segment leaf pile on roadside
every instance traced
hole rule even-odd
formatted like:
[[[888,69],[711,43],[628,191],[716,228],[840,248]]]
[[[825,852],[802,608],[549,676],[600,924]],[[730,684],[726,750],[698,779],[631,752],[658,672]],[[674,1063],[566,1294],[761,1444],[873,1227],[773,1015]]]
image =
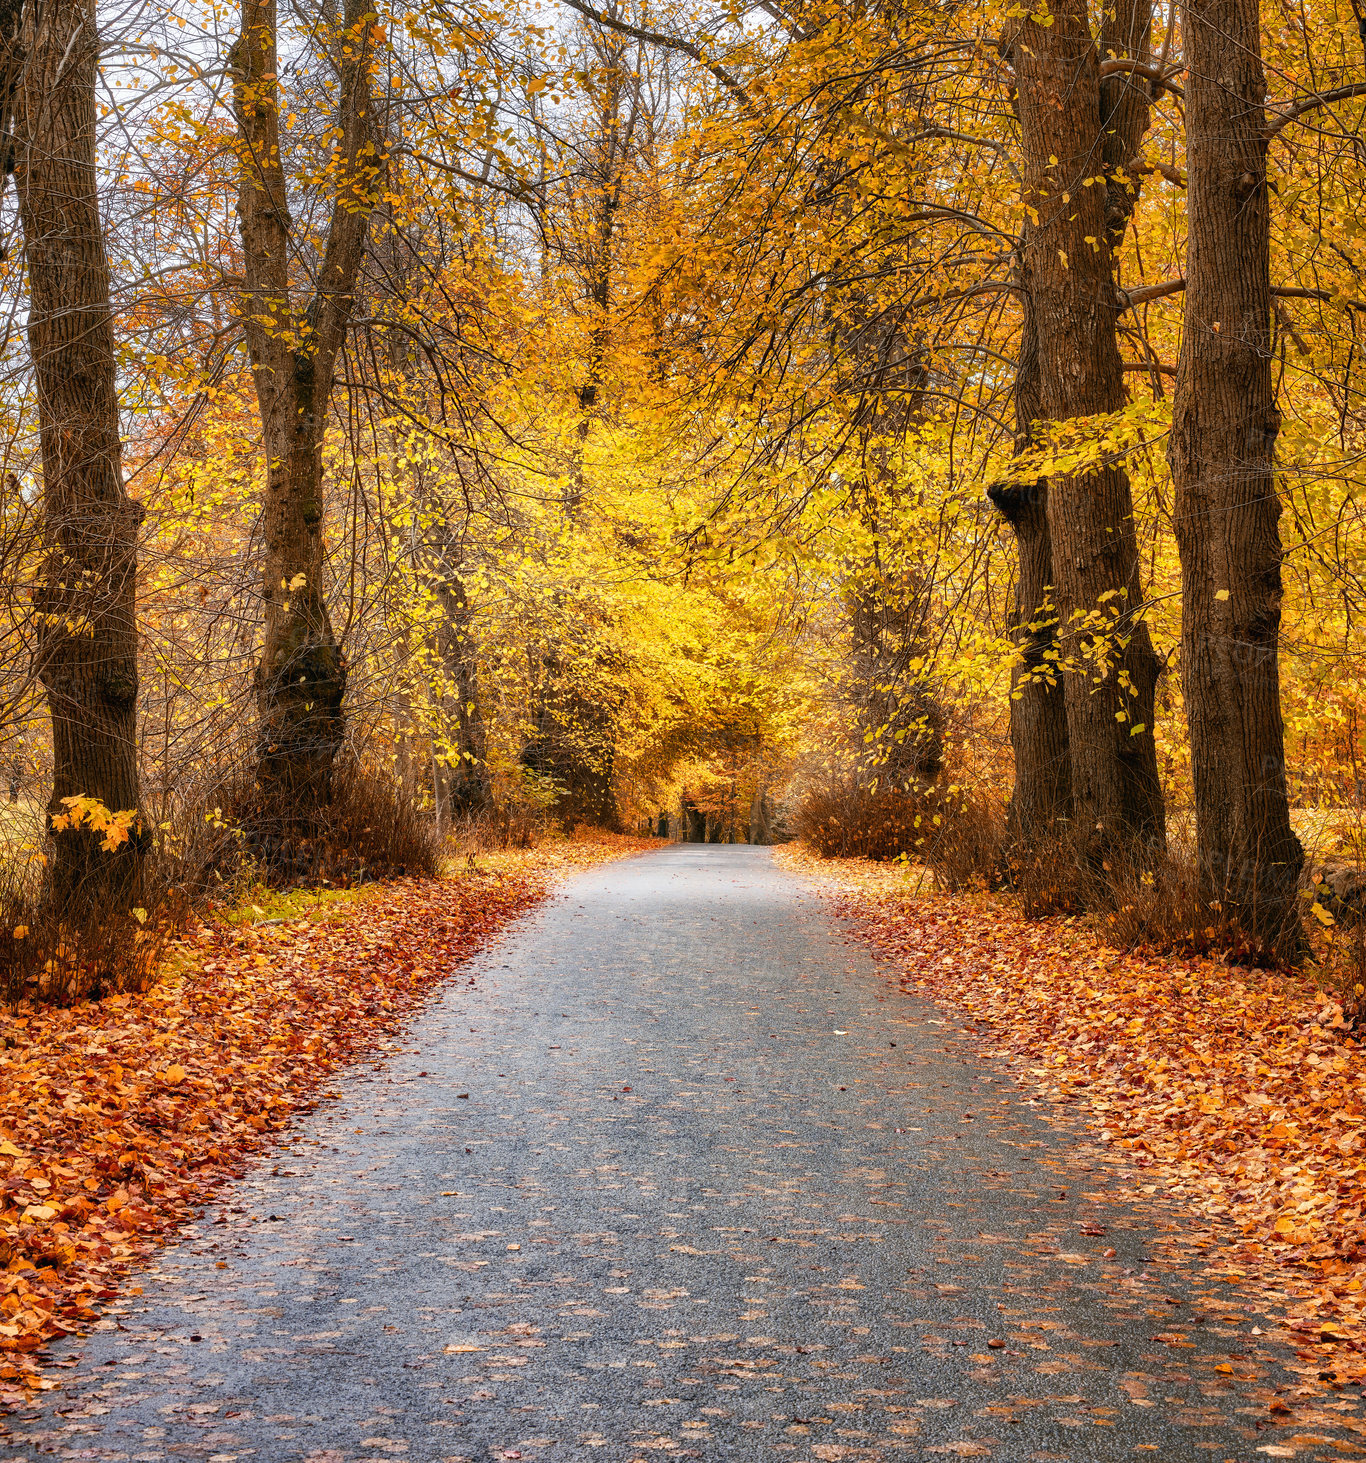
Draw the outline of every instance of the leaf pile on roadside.
[[[556,875],[632,852],[642,841],[617,838],[492,859],[502,870],[442,880],[402,881],[366,893],[339,919],[201,927],[178,950],[178,970],[147,991],[61,1009],[24,1007],[0,1016],[0,1382],[0,1406],[19,1404],[30,1390],[50,1387],[32,1353],[51,1338],[74,1332],[93,1321],[131,1264],[206,1201],[248,1154],[313,1106],[330,1073],[368,1051],[505,924],[546,895]]]
[[[1159,1193],[1207,1226],[1196,1239],[1209,1272],[1245,1283],[1284,1314],[1309,1374],[1334,1373],[1339,1381],[1366,1374],[1366,1072],[1360,1047],[1344,1030],[1341,1007],[1304,976],[1227,967],[1200,958],[1155,958],[1108,949],[1091,929],[1072,919],[1029,921],[995,899],[911,895],[905,876],[855,860],[818,861],[787,852],[783,862],[815,878],[860,938],[897,968],[900,986],[970,1018],[992,1052],[1051,1103],[1081,1105],[1097,1138],[1134,1178],[1129,1198],[1151,1203]]]

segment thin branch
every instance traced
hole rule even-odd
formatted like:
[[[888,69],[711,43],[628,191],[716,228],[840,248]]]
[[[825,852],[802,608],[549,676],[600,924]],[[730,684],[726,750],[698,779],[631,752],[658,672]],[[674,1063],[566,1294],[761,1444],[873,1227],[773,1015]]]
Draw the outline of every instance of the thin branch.
[[[1116,290],[1120,312],[1183,291],[1187,283],[1183,276],[1147,286],[1143,286],[1130,290]]]
[[[1185,70],[1184,64],[1168,67],[1131,58],[1110,58],[1100,63],[1099,73],[1102,80],[1110,76],[1128,72],[1142,76],[1178,97],[1184,97],[1184,91],[1170,80]]]
[[[1294,104],[1289,111],[1281,115],[1267,127],[1265,135],[1269,141],[1277,136],[1284,127],[1299,119],[1311,111],[1336,102],[1366,95],[1366,82],[1359,82],[1311,95]]]
[[[521,202],[535,199],[534,191],[526,186],[512,187],[466,170],[410,148],[405,147],[392,149],[392,155],[408,157],[475,185],[490,188]]]
[[[1184,276],[1131,290],[1116,290],[1120,312],[1185,290],[1186,284]],[[1366,301],[1344,298],[1326,290],[1301,287],[1272,287],[1271,292],[1272,297],[1287,299],[1304,299],[1339,304],[1348,309],[1366,309]]]
[[[645,29],[611,17],[578,0],[566,0],[570,7],[596,24],[649,44],[676,50],[688,56],[709,71],[748,112],[753,110],[752,99],[742,85],[724,68],[707,55],[701,48],[684,39]]]
[[[1366,301],[1340,297],[1327,290],[1295,287],[1273,287],[1271,291],[1272,295],[1279,298],[1298,299],[1305,299],[1342,304],[1346,309],[1366,309]]]
[[[1184,171],[1174,165],[1159,161],[1151,161],[1138,154],[1123,164],[1122,171],[1127,174],[1135,176],[1144,176],[1155,173],[1160,175],[1168,181],[1184,190],[1187,186],[1187,177]]]

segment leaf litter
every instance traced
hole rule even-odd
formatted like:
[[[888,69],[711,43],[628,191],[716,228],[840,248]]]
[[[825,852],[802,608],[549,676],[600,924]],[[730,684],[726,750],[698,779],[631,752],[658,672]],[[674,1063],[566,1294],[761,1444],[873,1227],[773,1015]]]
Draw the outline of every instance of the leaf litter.
[[[857,860],[819,860],[789,848],[779,862],[813,879],[855,936],[889,964],[901,990],[924,997],[972,1022],[968,1032],[1062,1121],[1083,1120],[1103,1158],[1127,1186],[1108,1190],[1110,1199],[1179,1211],[1186,1221],[1152,1243],[1196,1252],[1206,1275],[1236,1285],[1269,1332],[1295,1346],[1299,1373],[1316,1391],[1366,1379],[1366,1063],[1344,1024],[1341,1006],[1304,976],[1223,966],[1206,959],[1126,953],[1106,946],[1093,929],[1069,917],[1030,921],[992,897],[912,895],[901,870]]]
[[[559,876],[654,845],[619,836],[491,858],[492,869],[439,880],[402,880],[364,892],[338,917],[336,905],[328,918],[203,925],[187,933],[161,980],[147,991],[58,1008],[23,1005],[0,1016],[0,1406],[21,1406],[33,1392],[55,1388],[36,1354],[47,1341],[86,1329],[116,1295],[131,1269],[240,1171],[244,1161],[326,1096],[329,1076],[369,1052],[513,919],[547,897]]]

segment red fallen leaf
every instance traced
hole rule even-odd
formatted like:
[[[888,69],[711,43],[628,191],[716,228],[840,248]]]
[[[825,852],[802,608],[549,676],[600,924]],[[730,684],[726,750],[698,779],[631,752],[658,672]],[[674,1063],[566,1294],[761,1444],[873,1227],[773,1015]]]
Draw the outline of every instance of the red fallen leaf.
[[[98,1302],[115,1298],[123,1275],[238,1172],[242,1159],[329,1095],[339,1067],[369,1052],[507,922],[546,896],[555,875],[654,845],[651,840],[610,838],[519,855],[512,872],[475,879],[401,880],[373,890],[342,920],[277,926],[203,926],[188,932],[179,949],[184,968],[146,991],[58,1009],[21,1006],[0,1018],[0,1230],[8,1230],[0,1279],[0,1348],[7,1379],[31,1392],[53,1388],[31,1354],[54,1336],[84,1329],[99,1317]]]
[[[1202,959],[1156,959],[1106,948],[1095,931],[1067,917],[1028,921],[1003,901],[964,902],[951,896],[905,899],[904,885],[865,860],[819,861],[790,844],[777,855],[780,864],[813,875],[885,967],[890,990],[903,989],[971,1021],[1032,1097],[1082,1110],[1098,1142],[1096,1155],[1130,1183],[1110,1190],[1111,1198],[1182,1215],[1161,1243],[1183,1262],[1245,1289],[1264,1285],[1284,1320],[1302,1318],[1310,1345],[1331,1345],[1337,1383],[1366,1378],[1366,1248],[1357,1249],[1366,1203],[1366,1165],[1352,1157],[1366,1134],[1366,1090],[1359,1089],[1360,1049],[1344,1035],[1340,1005],[1299,976],[1231,967]],[[1331,1315],[1330,1342],[1318,1339]]]
[[[1096,1224],[1090,1224],[1080,1227],[1079,1234],[1090,1236],[1103,1236],[1109,1232],[1105,1226]]]
[[[986,1345],[991,1349],[1004,1349],[1006,1345],[1005,1341],[1000,1339],[989,1339]]]

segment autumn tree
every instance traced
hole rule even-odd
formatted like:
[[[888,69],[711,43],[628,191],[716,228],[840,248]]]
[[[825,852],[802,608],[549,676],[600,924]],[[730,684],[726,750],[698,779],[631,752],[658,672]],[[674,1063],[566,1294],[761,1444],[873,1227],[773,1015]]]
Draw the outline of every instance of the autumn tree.
[[[256,780],[281,814],[304,817],[329,799],[333,761],[343,736],[347,665],[329,616],[324,579],[324,518],[323,445],[337,359],[345,339],[384,163],[375,139],[371,73],[382,32],[368,0],[345,0],[340,23],[328,39],[327,59],[335,74],[335,110],[323,172],[333,200],[314,280],[301,298],[295,271],[310,252],[307,232],[292,218],[282,143],[276,0],[243,0],[240,36],[232,51],[233,99],[240,153],[238,211],[245,277],[241,311],[260,413],[267,466],[262,508],[264,635],[256,682],[260,725]]]
[[[588,20],[578,28],[586,90],[582,131],[565,155],[567,178],[558,196],[558,215],[546,233],[571,290],[563,299],[574,317],[580,353],[572,387],[576,416],[565,472],[563,510],[566,532],[573,532],[585,506],[590,439],[607,404],[605,374],[620,292],[621,216],[641,164],[641,139],[649,125],[649,104],[640,57],[632,66],[629,45],[615,29]],[[558,808],[568,827],[581,822],[615,829],[621,820],[613,788],[614,706],[589,692],[607,676],[585,677],[576,666],[591,635],[592,607],[566,605],[566,629],[576,622],[590,632],[576,648],[572,630],[562,644],[549,644],[541,665],[541,690],[523,760],[536,774],[554,779],[561,789]],[[610,667],[601,661],[595,669],[610,674]]]
[[[78,896],[95,907],[130,895],[136,886],[147,838],[135,819],[140,804],[137,747],[138,662],[134,604],[140,508],[128,497],[123,480],[110,269],[102,226],[96,167],[96,87],[101,47],[95,7],[84,0],[55,0],[50,5],[6,5],[0,17],[5,46],[0,98],[12,123],[12,156],[29,283],[27,334],[36,384],[47,555],[34,601],[40,618],[36,655],[52,719],[53,785],[48,811],[53,840],[52,889],[60,903]],[[102,836],[92,825],[109,814],[125,814],[115,836]],[[102,812],[78,801],[94,799]]]
[[[1304,854],[1289,819],[1279,667],[1282,590],[1279,496],[1273,459],[1281,421],[1273,382],[1271,340],[1270,215],[1264,75],[1258,0],[1185,0],[1182,10],[1185,55],[1189,240],[1186,267],[1185,311],[1170,451],[1175,497],[1175,527],[1182,565],[1182,670],[1191,748],[1201,892],[1206,900],[1228,911],[1275,950],[1291,954],[1299,944],[1298,880]]]
[[[1047,15],[1024,18],[1013,45],[1023,170],[1023,204],[1029,220],[1023,239],[1021,287],[1029,296],[1025,369],[1037,371],[1037,406],[1031,384],[1021,399],[1026,411],[1038,410],[1031,430],[1036,447],[1047,443],[1049,426],[1120,411],[1126,402],[1115,322],[1119,310],[1112,253],[1117,199],[1104,174],[1107,126],[1127,134],[1132,130],[1120,117],[1103,115],[1101,64],[1085,3],[1062,0]],[[1045,513],[1065,710],[1072,824],[1086,854],[1098,864],[1117,843],[1162,846],[1166,824],[1153,735],[1155,688],[1160,668],[1144,617],[1145,606],[1129,482],[1121,464],[1102,461],[1089,470],[1039,473],[1048,483],[1031,510]],[[1048,730],[1030,750],[1056,762],[1061,750],[1056,728],[1036,715],[1035,732]],[[1033,517],[1030,522],[1035,575],[1043,568],[1043,544]],[[1028,624],[1037,624],[1042,612],[1030,607]],[[1045,587],[1030,583],[1028,598]]]

